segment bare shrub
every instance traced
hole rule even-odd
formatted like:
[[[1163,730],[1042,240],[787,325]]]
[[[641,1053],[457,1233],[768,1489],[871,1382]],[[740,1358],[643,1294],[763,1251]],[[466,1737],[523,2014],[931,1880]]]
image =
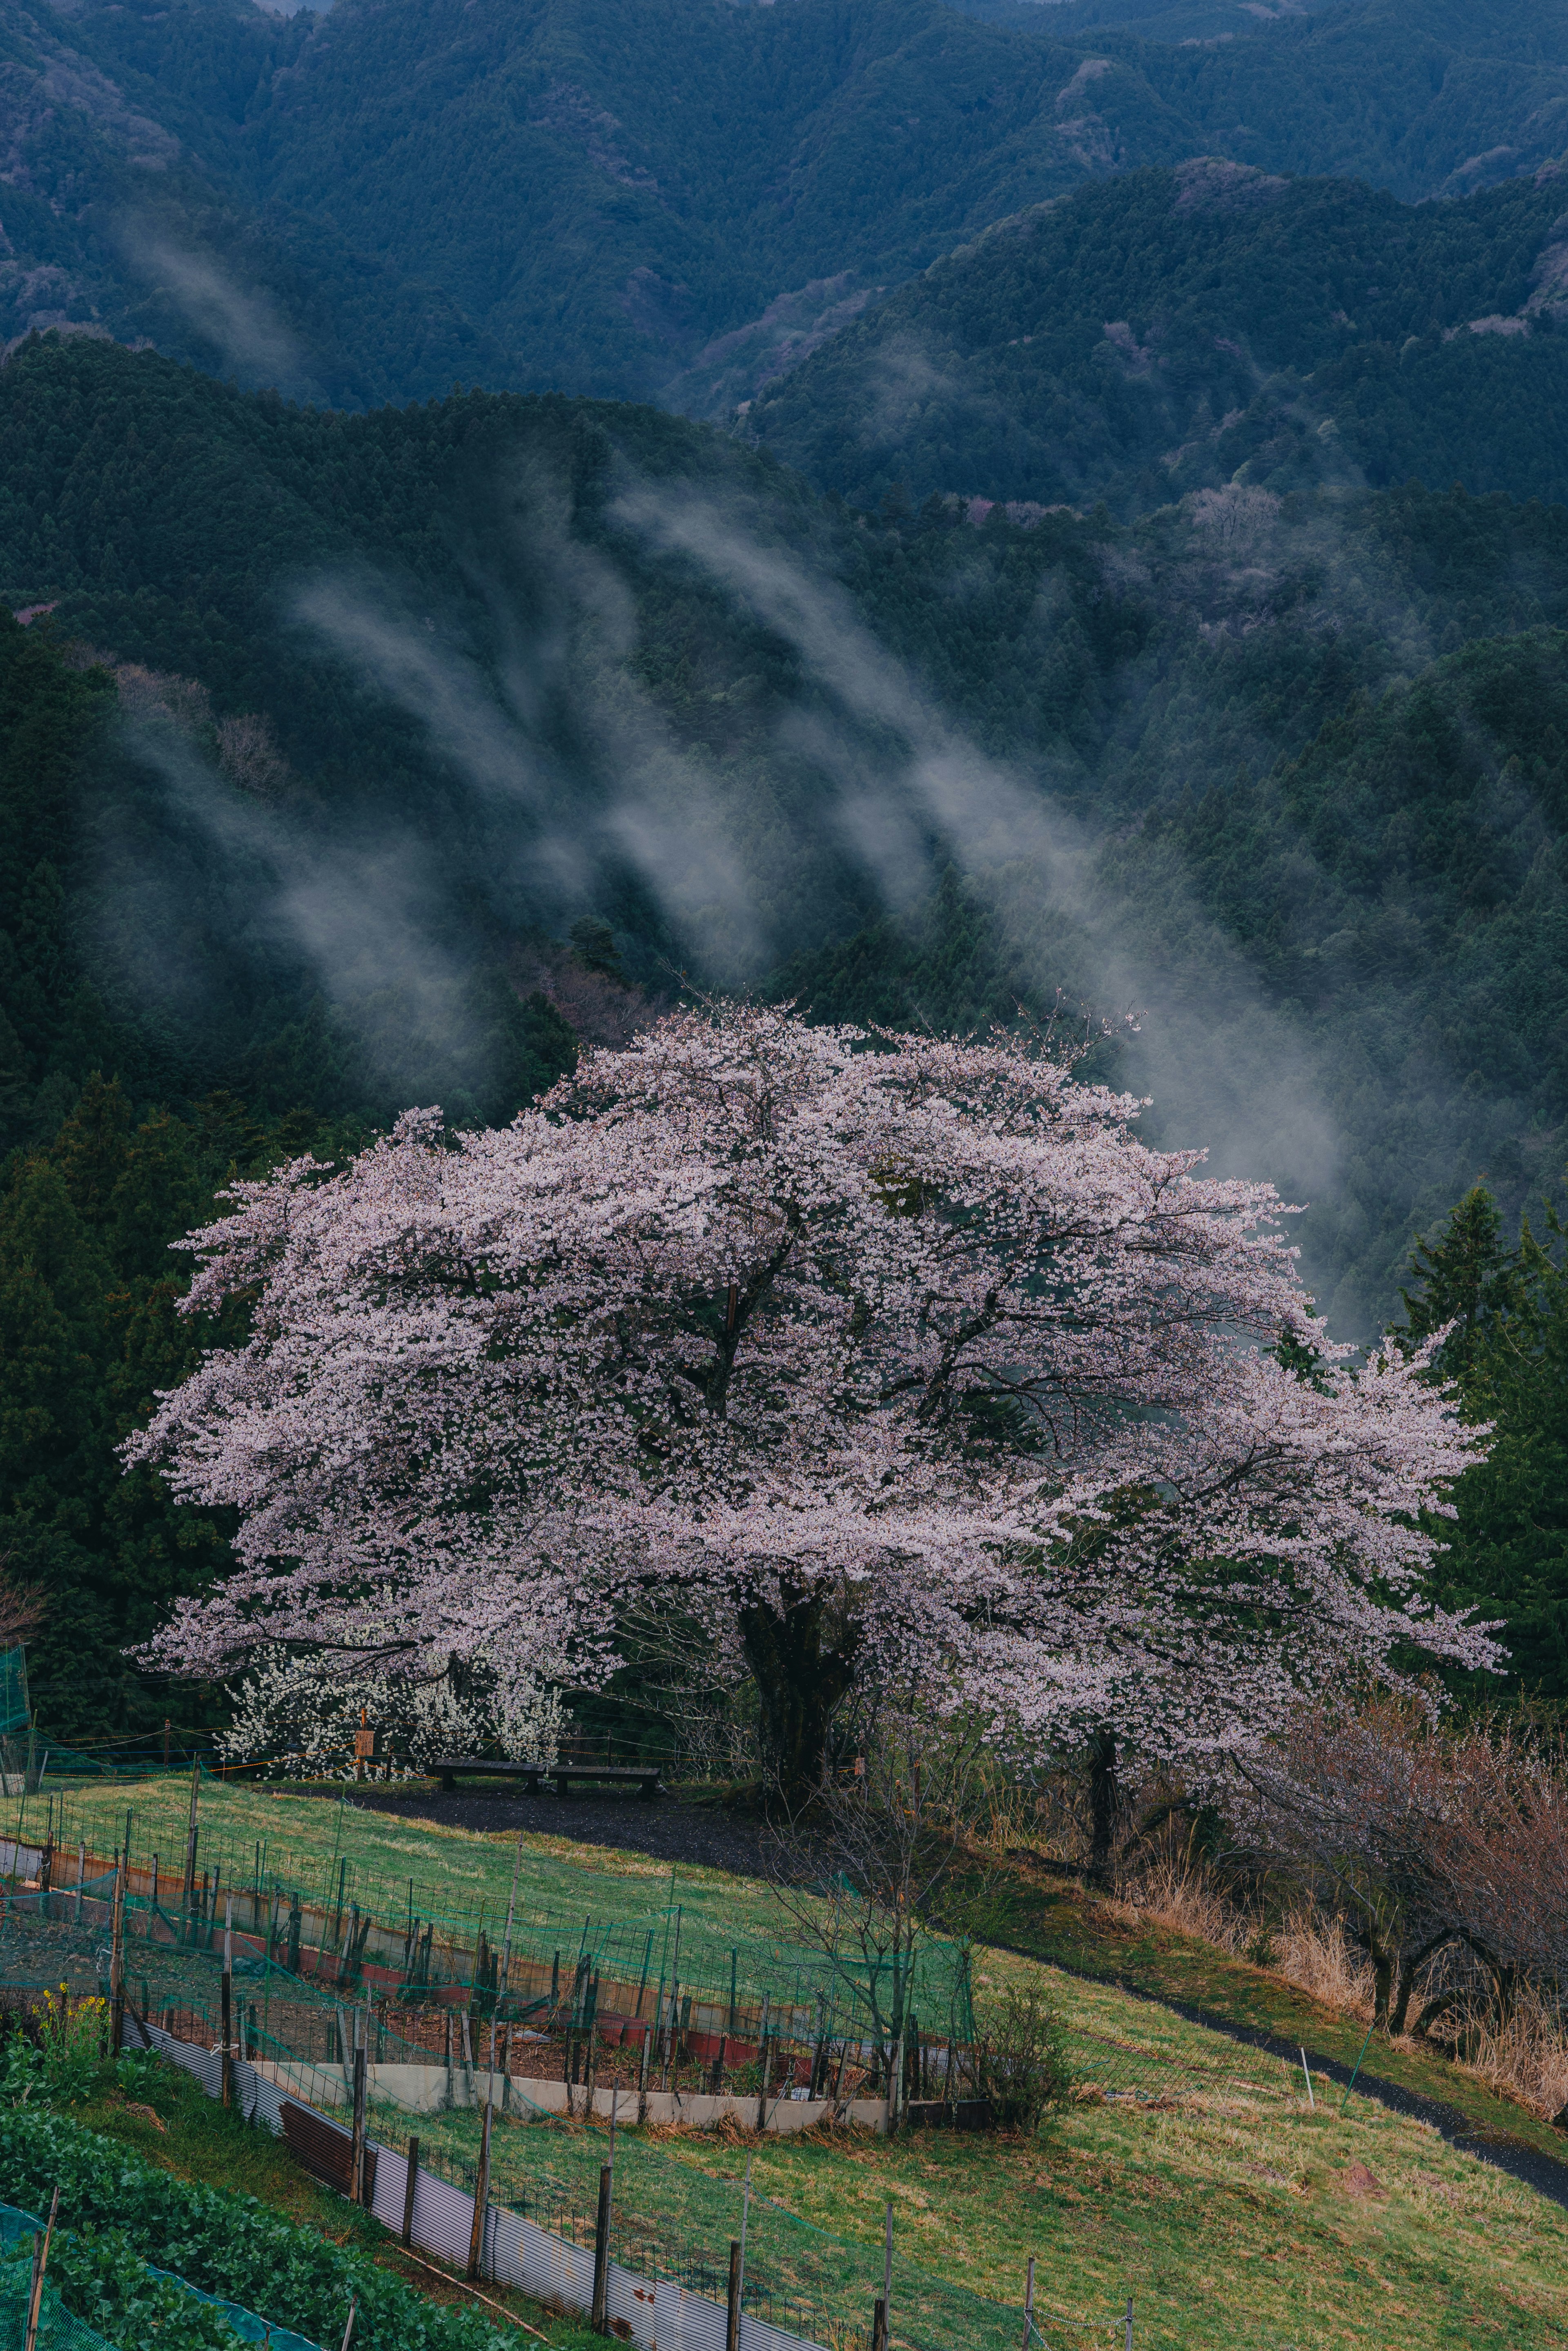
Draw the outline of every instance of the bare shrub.
[[[1460,1944],[1490,1972],[1501,2006],[1521,1969],[1557,1970],[1568,1952],[1568,1917],[1552,1908],[1568,1891],[1568,1801],[1549,1758],[1506,1722],[1449,1728],[1416,1697],[1376,1691],[1353,1712],[1319,1705],[1299,1708],[1262,1755],[1239,1766],[1250,1790],[1254,1858],[1287,1873],[1326,1910],[1343,1918],[1374,1970],[1374,2021],[1395,2035],[1404,2032],[1421,1971],[1438,1953]],[[1416,2022],[1420,2032],[1437,2011],[1428,2001]]]
[[[264,799],[275,799],[286,789],[292,777],[288,763],[276,741],[271,720],[263,713],[225,717],[217,727],[219,762],[226,777],[240,789]]]
[[[1532,1984],[1522,1987],[1501,2018],[1493,2002],[1477,2002],[1470,2011],[1460,2009],[1454,2017],[1459,2064],[1495,2089],[1517,2095],[1543,2116],[1560,2119],[1568,2108],[1568,2041],[1561,2002],[1556,1994]]]
[[[1000,1999],[988,2004],[978,2015],[971,2063],[975,2087],[992,2103],[998,2121],[1006,2128],[1036,2133],[1049,2109],[1067,2102],[1073,2089],[1061,2014],[1043,1985],[1010,1985]]]
[[[967,1832],[976,1817],[983,1769],[979,1742],[946,1724],[888,1708],[852,1775],[826,1779],[808,1809],[790,1816],[775,1811],[765,1860],[774,1893],[803,1937],[821,1949],[846,1991],[867,2005],[874,2048],[873,2078],[902,2085],[899,2054],[912,2015],[913,1990],[921,1952],[939,1937],[969,1943],[984,1908],[989,1879],[974,1864]]]
[[[42,1625],[47,1614],[48,1601],[44,1586],[19,1583],[7,1573],[4,1556],[0,1553],[0,1647],[10,1647],[29,1641]]]

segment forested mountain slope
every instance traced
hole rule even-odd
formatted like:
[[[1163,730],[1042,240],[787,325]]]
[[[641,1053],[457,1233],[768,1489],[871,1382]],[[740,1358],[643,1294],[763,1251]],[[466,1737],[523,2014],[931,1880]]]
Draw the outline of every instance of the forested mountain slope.
[[[278,19],[243,0],[6,1],[0,8],[0,110],[5,149],[0,330],[76,322],[298,395],[357,406],[445,392],[452,381],[665,398],[692,413],[722,414],[898,281],[1004,216],[1107,173],[1214,152],[1274,171],[1355,173],[1411,200],[1518,177],[1568,144],[1568,58],[1514,1],[1361,0],[1284,23],[1242,15],[1215,40],[1155,16],[1112,24],[1081,5],[1026,9],[987,24],[933,0],[802,0],[737,8],[725,0],[377,0]]]
[[[1211,160],[1118,176],[1002,225],[897,292],[751,406],[749,428],[823,485],[870,500],[898,483],[916,501],[935,490],[1044,504],[1107,502],[1124,515],[1233,480],[1286,492],[1322,482],[1384,486],[1410,477],[1559,500],[1568,496],[1568,170],[1558,164],[1465,201],[1410,206],[1351,180],[1289,181]]]
[[[117,1649],[205,1566],[213,1536],[117,1470],[110,1447],[201,1337],[175,1322],[164,1242],[201,1216],[224,1170],[340,1142],[415,1100],[500,1120],[568,1062],[584,1001],[630,1022],[678,981],[794,991],[821,1014],[969,1024],[1082,1002],[1111,1023],[1096,1065],[1156,1097],[1150,1128],[1306,1197],[1305,1262],[1337,1329],[1365,1332],[1390,1310],[1408,1245],[1484,1167],[1510,1213],[1560,1169],[1568,1126],[1568,939],[1563,935],[1568,508],[1422,490],[1199,491],[1131,527],[1060,512],[1028,528],[941,503],[857,516],[714,431],[646,409],[479,394],[349,418],[296,407],[100,341],[31,340],[0,371],[0,589],[35,621],[0,627],[0,1550],[70,1597],[71,1638],[45,1650],[40,1684],[57,1733],[141,1704]]]
[[[1273,171],[1362,177],[1407,201],[1465,193],[1537,166],[1564,146],[1563,71],[1568,65],[1568,29],[1560,12],[1522,0],[1065,0],[1040,10],[1014,0],[984,0],[971,12],[1016,27],[1048,21],[1054,37],[1094,44],[1103,55],[1145,72],[1168,103],[1201,117],[1217,152]]]
[[[117,666],[120,752],[80,810],[68,916],[99,998],[144,1040],[145,1085],[191,1098],[227,1083],[267,1113],[377,1115],[434,1095],[462,1115],[502,1115],[562,1050],[549,1009],[513,985],[534,942],[589,914],[612,923],[628,976],[659,990],[680,967],[715,984],[747,983],[920,901],[949,865],[997,916],[1007,987],[1048,1004],[1059,984],[1108,1013],[1141,1007],[1143,1040],[1118,1049],[1160,1095],[1159,1117],[1247,1158],[1263,1134],[1272,1173],[1314,1190],[1313,1259],[1358,1324],[1386,1303],[1409,1218],[1448,1201],[1443,1140],[1380,1176],[1369,1228],[1339,1234],[1339,1110],[1291,1143],[1253,1098],[1317,1099],[1247,1040],[1245,1008],[1262,992],[1291,1023],[1323,1009],[1292,963],[1256,965],[1253,931],[1159,813],[1267,778],[1370,695],[1381,703],[1464,645],[1568,626],[1568,510],[1443,493],[1202,491],[1129,530],[1066,514],[975,528],[955,505],[866,518],[818,503],[799,479],[708,430],[644,410],[479,395],[352,419],[294,408],[107,345],[37,341],[0,371],[0,582],[14,607],[54,603],[47,627]],[[1518,1060],[1478,1050],[1460,1010],[1441,1016],[1457,1083],[1479,1076],[1478,1133],[1556,1133],[1555,1065],[1536,1039],[1527,1057],[1546,1093],[1525,1091]],[[1397,889],[1466,1004],[1480,969],[1465,923],[1512,938],[1417,867]],[[1189,880],[1140,905],[1134,841],[1147,837]],[[1524,751],[1490,703],[1472,728],[1486,774]],[[1002,1001],[961,977],[926,1011],[966,1021]],[[1308,946],[1355,925],[1332,893],[1303,904]],[[1329,957],[1333,1004],[1361,969],[1361,949]],[[1514,845],[1495,867],[1501,906],[1524,886]],[[1034,906],[1016,953],[1018,893]]]
[[[305,396],[358,405],[485,371],[505,375],[508,357],[471,327],[446,293],[408,282],[349,247],[327,222],[306,222],[250,199],[234,172],[246,109],[296,57],[315,19],[279,20],[241,0],[129,12],[111,53],[96,62],[95,26],[127,12],[36,8],[10,0],[0,11],[0,340],[54,325],[156,344],[180,357]]]

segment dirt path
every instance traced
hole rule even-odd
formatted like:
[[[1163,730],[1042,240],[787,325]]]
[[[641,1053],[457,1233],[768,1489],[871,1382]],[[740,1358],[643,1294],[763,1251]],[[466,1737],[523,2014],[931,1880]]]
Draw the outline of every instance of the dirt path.
[[[417,1793],[366,1786],[354,1791],[348,1800],[353,1805],[487,1834],[527,1832],[566,1837],[587,1844],[636,1852],[671,1863],[704,1866],[754,1877],[763,1874],[763,1834],[753,1823],[711,1807],[686,1805],[668,1797],[649,1802],[619,1796],[525,1796],[507,1790],[493,1793],[427,1792]],[[337,1790],[298,1791],[337,1799]]]
[[[486,1795],[464,1792],[412,1794],[365,1788],[350,1800],[369,1809],[411,1815],[480,1832],[503,1833],[519,1828],[754,1877],[763,1874],[763,1834],[755,1825],[711,1808],[685,1805],[668,1799],[647,1802],[618,1797]],[[1459,2109],[1364,2071],[1356,2077],[1355,2093],[1372,2097],[1390,2110],[1428,2122],[1454,2147],[1510,2174],[1568,2210],[1568,2160],[1546,2154],[1515,2138],[1502,2126],[1490,2132]],[[1012,1946],[1000,1947],[1095,1983],[1105,1983],[1235,2041],[1299,2063],[1299,2044],[1199,2005],[1158,1997],[1140,1985],[1095,1974]],[[1309,2046],[1306,2054],[1314,2073],[1344,2086],[1351,2081],[1352,2066]]]

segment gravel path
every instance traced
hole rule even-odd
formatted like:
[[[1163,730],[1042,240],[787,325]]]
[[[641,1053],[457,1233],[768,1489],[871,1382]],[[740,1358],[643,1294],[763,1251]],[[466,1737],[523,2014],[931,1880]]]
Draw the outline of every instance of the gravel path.
[[[480,1833],[504,1834],[521,1829],[642,1854],[671,1863],[701,1865],[753,1877],[763,1874],[763,1835],[755,1823],[714,1808],[681,1804],[674,1801],[578,1794],[526,1796],[507,1791],[488,1794],[463,1792],[411,1793],[365,1787],[353,1792],[348,1802],[361,1808],[427,1820]],[[310,1791],[337,1801],[337,1792]]]

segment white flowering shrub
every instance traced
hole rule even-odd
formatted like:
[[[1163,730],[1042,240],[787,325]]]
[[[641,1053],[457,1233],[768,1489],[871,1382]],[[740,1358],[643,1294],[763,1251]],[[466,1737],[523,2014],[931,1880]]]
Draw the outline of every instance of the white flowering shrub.
[[[558,1693],[532,1676],[503,1673],[484,1659],[460,1666],[455,1659],[446,1674],[432,1681],[347,1675],[336,1661],[291,1656],[280,1646],[262,1653],[233,1691],[234,1718],[217,1743],[226,1762],[263,1764],[273,1777],[355,1777],[354,1742],[363,1715],[378,1733],[378,1771],[389,1760],[397,1777],[420,1775],[440,1755],[498,1752],[506,1759],[553,1764],[567,1717]]]

